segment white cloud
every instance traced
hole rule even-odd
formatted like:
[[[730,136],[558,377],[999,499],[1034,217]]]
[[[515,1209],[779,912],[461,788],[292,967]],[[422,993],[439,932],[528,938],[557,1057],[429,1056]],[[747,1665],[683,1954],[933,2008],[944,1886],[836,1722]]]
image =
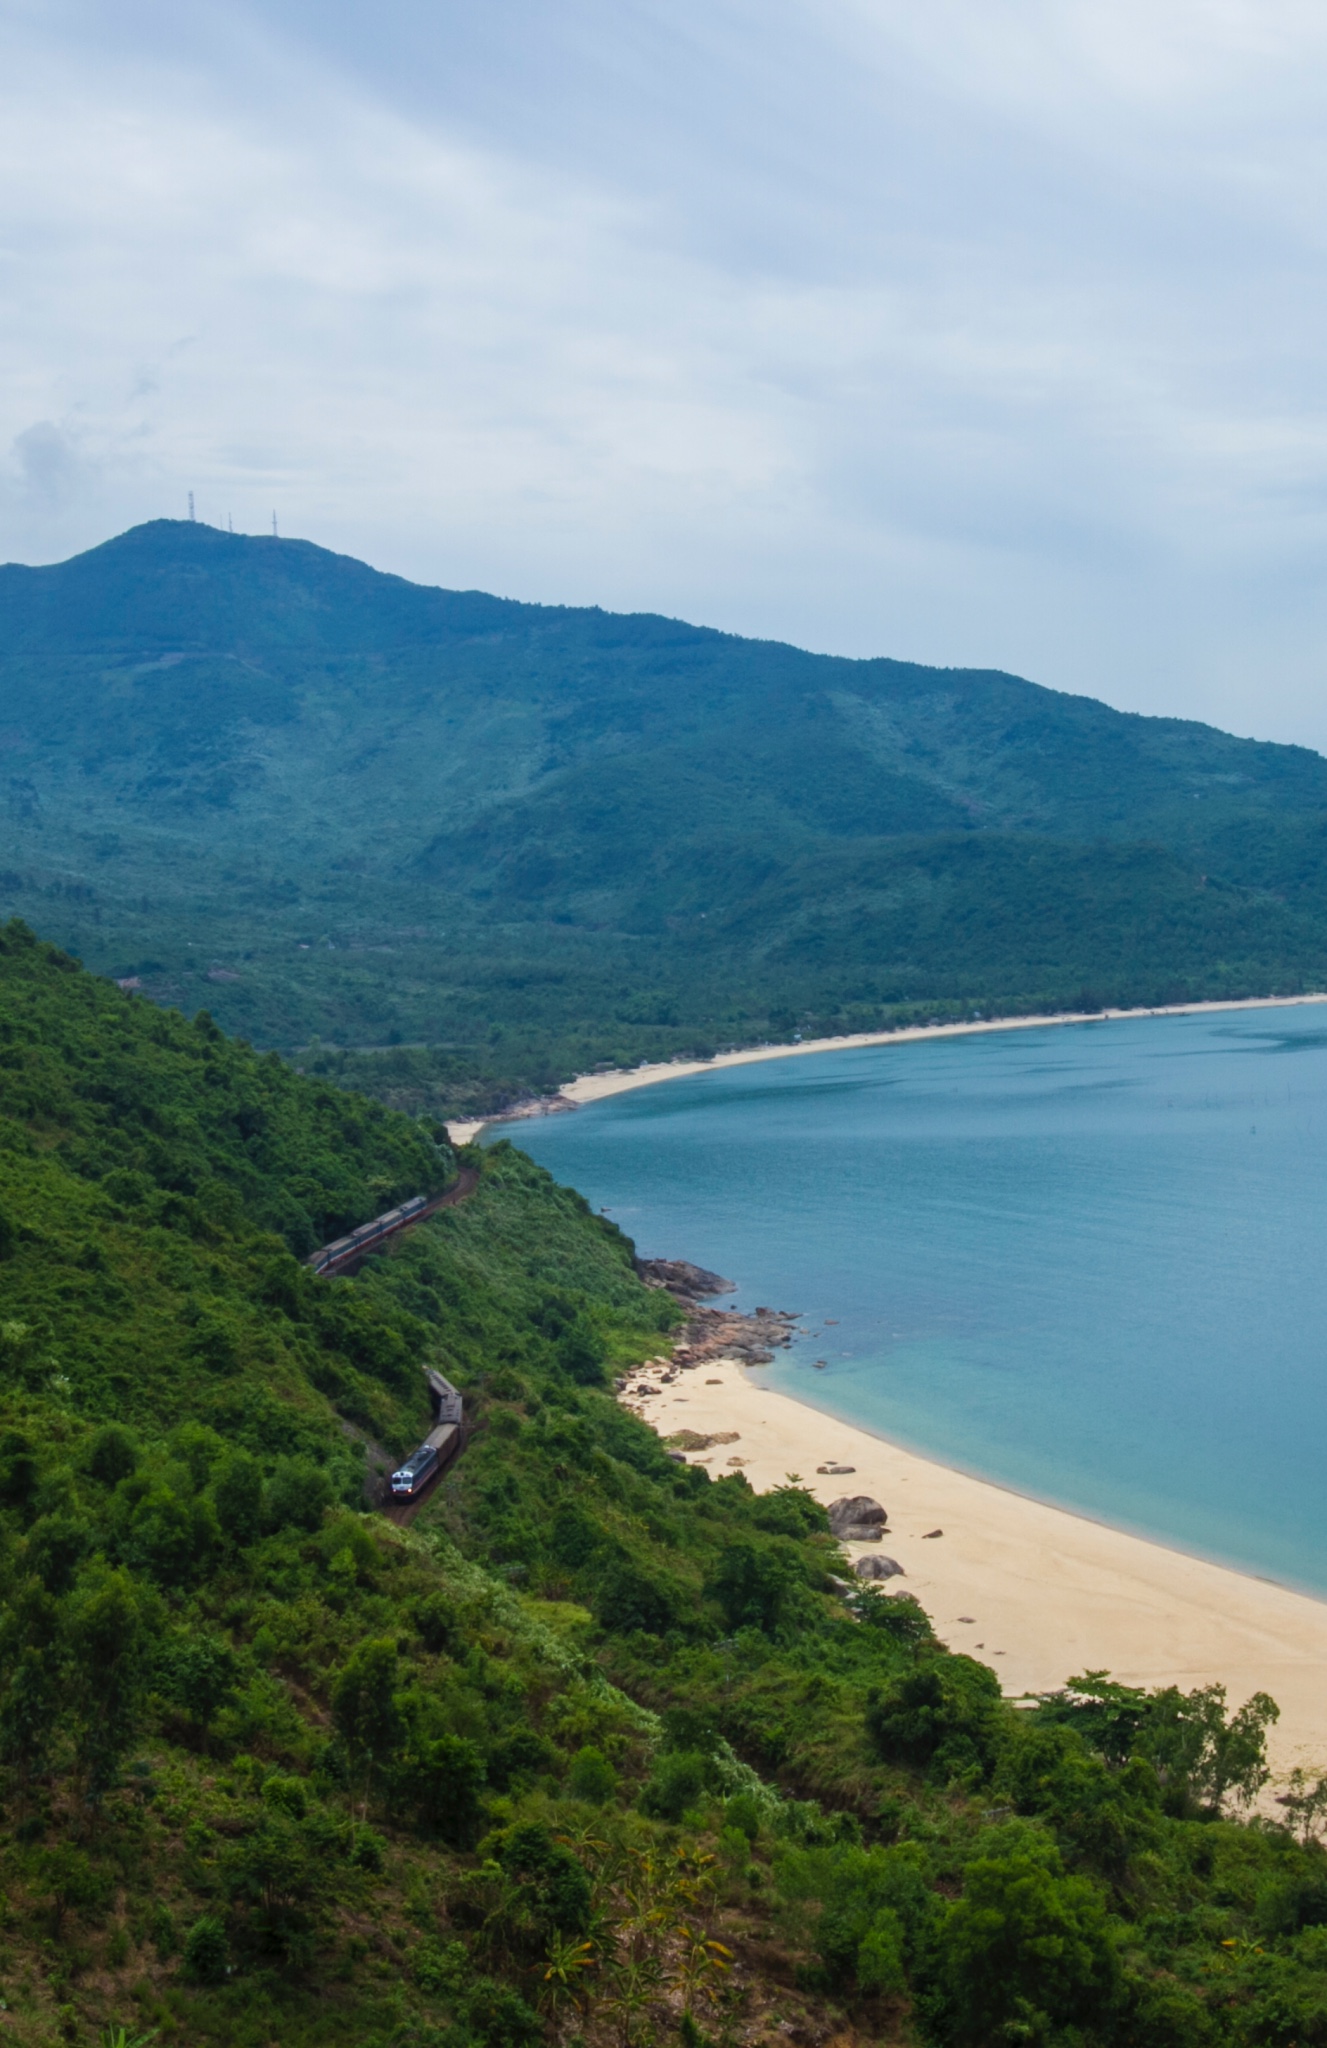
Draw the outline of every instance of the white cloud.
[[[49,559],[197,497],[200,517],[303,534],[409,574],[531,597],[661,609],[820,647],[1013,667],[1059,686],[1327,745],[1327,612],[1317,566],[1327,535],[1327,405],[1320,338],[1327,308],[1317,204],[1326,149],[1327,16],[1294,0],[761,0],[493,0],[481,11],[455,0],[279,0],[220,8],[65,3],[0,9],[0,321],[8,373],[0,399],[0,553]]]

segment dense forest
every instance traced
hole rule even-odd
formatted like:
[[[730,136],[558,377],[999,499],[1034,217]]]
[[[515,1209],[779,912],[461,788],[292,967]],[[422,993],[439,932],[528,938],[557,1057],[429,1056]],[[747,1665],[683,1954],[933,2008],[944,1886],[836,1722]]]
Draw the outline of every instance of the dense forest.
[[[1327,1871],[1320,1786],[1267,1806],[1262,1742],[1272,1702],[1128,1690],[1101,1674],[1067,1674],[1063,1693],[1014,1707],[989,1668],[942,1646],[915,1600],[854,1584],[819,1506],[794,1475],[771,1494],[678,1460],[613,1397],[620,1369],[666,1348],[680,1310],[637,1276],[629,1241],[507,1144],[469,1154],[479,1185],[348,1279],[315,1279],[299,1254],[406,1193],[446,1188],[458,1164],[438,1129],[337,1089],[99,980],[15,921],[0,937],[0,2031],[18,2044],[177,2042],[184,2048],[572,2048],[891,2042],[929,2048],[1186,2048],[1327,2043]],[[367,1491],[377,1454],[401,1455],[427,1426],[426,1366],[463,1388],[471,1433],[461,1458],[412,1519],[384,1514]]]
[[[829,658],[645,615],[629,617],[418,587],[315,547],[159,520],[59,566],[0,568],[0,732],[7,761],[1,902],[103,972],[339,1076],[414,1111],[494,1106],[587,1067],[927,1018],[1300,991],[1327,986],[1327,762],[1307,749],[1259,744],[1180,720],[1131,716],[1003,674]]]

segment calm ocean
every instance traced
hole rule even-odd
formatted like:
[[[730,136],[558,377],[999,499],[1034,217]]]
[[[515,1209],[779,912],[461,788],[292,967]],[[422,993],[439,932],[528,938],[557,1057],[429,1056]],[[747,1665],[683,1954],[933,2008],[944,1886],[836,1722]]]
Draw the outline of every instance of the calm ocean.
[[[799,1341],[767,1371],[781,1390],[979,1475],[1283,1580],[1327,1590],[1327,1010],[1292,1008],[1058,1027],[797,1057],[650,1087],[510,1132],[533,1156],[612,1215],[646,1255],[687,1257],[737,1280],[739,1307],[763,1303],[804,1312]]]

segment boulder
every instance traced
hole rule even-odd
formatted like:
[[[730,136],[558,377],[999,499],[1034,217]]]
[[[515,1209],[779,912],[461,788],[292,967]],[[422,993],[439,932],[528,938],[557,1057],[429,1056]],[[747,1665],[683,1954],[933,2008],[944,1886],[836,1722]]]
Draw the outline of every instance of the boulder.
[[[885,1555],[858,1558],[854,1567],[855,1575],[859,1580],[872,1581],[882,1581],[896,1576],[905,1575],[903,1567],[896,1561]]]
[[[866,1496],[840,1497],[829,1505],[827,1513],[832,1533],[841,1541],[878,1541],[888,1521],[887,1511],[876,1501]]]

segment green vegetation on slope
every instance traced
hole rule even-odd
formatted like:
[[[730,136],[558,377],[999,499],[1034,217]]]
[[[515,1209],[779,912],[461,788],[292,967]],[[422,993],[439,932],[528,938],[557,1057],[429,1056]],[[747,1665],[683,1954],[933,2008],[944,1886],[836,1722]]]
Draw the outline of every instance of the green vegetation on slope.
[[[156,521],[62,566],[0,569],[0,713],[9,770],[0,902],[53,932],[91,965],[284,1051],[321,1041],[309,1060],[402,1106],[452,1110],[497,1103],[586,1066],[941,1015],[1282,992],[1327,985],[1327,762],[1307,750],[1247,742],[1193,723],[1128,716],[1003,674],[826,658],[653,617],[542,607],[413,586],[317,548]]]
[[[146,2034],[190,2048],[513,2048],[877,2040],[960,2048],[1020,2040],[1061,2048],[1215,2048],[1327,2041],[1327,1855],[1314,1839],[1324,1795],[1305,1789],[1287,1827],[1235,1819],[1264,1782],[1265,1699],[1230,1714],[1218,1693],[1142,1695],[1092,1676],[1030,1713],[1006,1705],[993,1672],[940,1646],[915,1601],[849,1588],[822,1510],[793,1480],[770,1496],[678,1463],[611,1395],[613,1372],[656,1351],[679,1312],[637,1279],[627,1239],[508,1145],[479,1156],[476,1193],[410,1233],[354,1280],[315,1280],[272,1225],[365,1214],[417,1164],[425,1186],[447,1165],[430,1133],[111,990],[13,924],[0,934],[0,2026],[24,2048]],[[406,1528],[364,1506],[364,1439],[403,1451],[423,1428],[426,1364],[463,1386],[473,1431],[462,1458]],[[269,1122],[246,1130],[236,1110],[260,1101]]]

